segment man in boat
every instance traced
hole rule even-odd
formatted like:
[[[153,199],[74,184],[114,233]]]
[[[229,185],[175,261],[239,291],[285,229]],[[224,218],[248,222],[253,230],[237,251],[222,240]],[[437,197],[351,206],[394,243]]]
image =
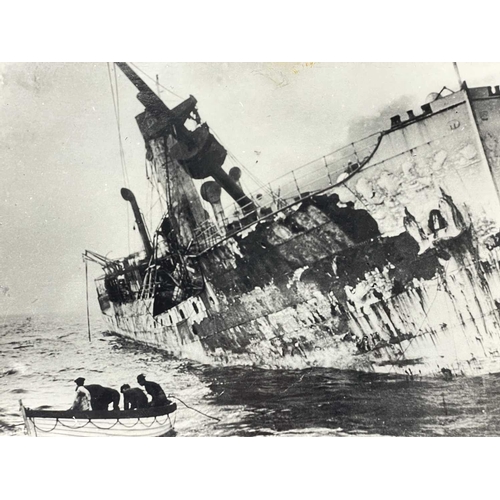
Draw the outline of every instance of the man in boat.
[[[85,378],[79,377],[74,381],[77,387],[75,388],[76,393],[74,401],[72,405],[68,410],[79,411],[91,411],[91,396],[88,390],[84,386]]]
[[[143,386],[146,391],[152,398],[148,405],[151,407],[158,407],[165,406],[171,404],[171,402],[166,396],[163,390],[160,385],[155,382],[147,381],[144,374],[140,374],[137,378],[139,385]]]
[[[92,410],[103,410],[108,411],[111,403],[113,404],[113,410],[119,410],[120,393],[116,390],[108,387],[104,387],[100,385],[96,384],[93,384],[85,386],[89,393],[90,393]]]
[[[137,388],[130,388],[130,385],[126,384],[121,386],[120,391],[123,394],[124,410],[146,408],[148,407],[148,399],[145,393],[141,389]]]

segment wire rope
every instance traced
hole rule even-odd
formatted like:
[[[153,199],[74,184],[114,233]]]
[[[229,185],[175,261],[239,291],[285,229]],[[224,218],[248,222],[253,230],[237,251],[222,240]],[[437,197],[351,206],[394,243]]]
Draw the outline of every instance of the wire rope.
[[[143,70],[133,63],[130,63],[131,67],[132,66],[152,81],[158,86],[163,89],[177,97],[181,99],[183,99],[183,97],[159,83],[159,81],[149,75]]]

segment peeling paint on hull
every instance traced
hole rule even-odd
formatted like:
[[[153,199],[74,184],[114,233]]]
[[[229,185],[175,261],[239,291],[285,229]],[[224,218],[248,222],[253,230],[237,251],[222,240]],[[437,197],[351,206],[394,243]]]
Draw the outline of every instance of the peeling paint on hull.
[[[178,356],[206,363],[287,368],[328,367],[410,375],[471,375],[500,372],[500,201],[496,185],[500,184],[500,147],[500,94],[483,88],[460,91],[426,106],[422,117],[414,116],[385,133],[363,169],[338,184],[308,196],[283,211],[255,222],[250,228],[223,239],[192,257],[204,276],[204,289],[172,308],[153,316],[153,299],[139,299],[123,303],[104,301],[103,313],[111,331]]]
[[[320,366],[378,372],[422,375],[439,374],[443,367],[458,375],[470,375],[498,371],[500,336],[499,322],[500,286],[497,260],[473,262],[474,254],[468,249],[472,242],[472,235],[467,230],[452,243],[457,256],[449,249],[448,260],[442,264],[437,257],[423,256],[419,258],[430,260],[436,268],[436,274],[429,279],[413,279],[404,284],[405,289],[391,296],[355,302],[339,301],[321,287],[321,281],[313,275],[322,271],[323,262],[302,271],[297,281],[297,273],[281,288],[275,283],[253,290],[240,297],[240,302],[218,303],[219,313],[203,309],[203,300],[195,297],[182,304],[187,319],[170,325],[168,318],[174,311],[155,317],[148,313],[152,307],[151,300],[117,307],[114,315],[106,315],[110,330],[138,342],[158,348],[177,356],[196,360],[205,363],[254,365],[281,368],[302,368]],[[392,280],[389,271],[385,279]]]

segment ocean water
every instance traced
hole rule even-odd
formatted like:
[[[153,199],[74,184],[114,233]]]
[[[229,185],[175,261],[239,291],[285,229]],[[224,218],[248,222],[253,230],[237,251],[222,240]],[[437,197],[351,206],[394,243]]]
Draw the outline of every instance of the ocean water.
[[[331,369],[313,368],[305,370],[270,370],[248,367],[214,367],[172,358],[158,351],[129,343],[106,333],[101,323],[92,325],[92,342],[88,340],[86,321],[83,317],[61,316],[7,317],[0,321],[0,436],[24,436],[24,427],[19,411],[19,398],[30,408],[68,409],[73,400],[75,387],[73,380],[82,375],[88,384],[95,383],[119,389],[124,382],[137,387],[136,376],[140,373],[161,384],[166,393],[177,398],[178,410],[175,414],[175,436],[190,436],[500,436],[500,374],[471,378],[456,378],[450,381],[439,378],[418,378],[410,381],[404,377],[346,372]]]

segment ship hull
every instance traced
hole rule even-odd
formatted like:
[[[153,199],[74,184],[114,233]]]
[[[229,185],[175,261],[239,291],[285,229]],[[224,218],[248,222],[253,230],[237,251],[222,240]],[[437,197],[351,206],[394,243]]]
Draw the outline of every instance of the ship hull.
[[[201,233],[186,258],[203,278],[203,289],[167,310],[156,307],[154,295],[116,302],[100,301],[110,331],[177,356],[205,363],[301,369],[316,366],[417,376],[471,376],[500,371],[500,145],[500,91],[482,88],[470,92],[462,91],[422,107],[422,115],[409,114],[409,120],[393,119],[393,129],[383,134],[357,171],[347,170],[341,179],[327,185],[312,192],[300,192],[294,201],[226,236],[211,230],[211,240],[204,241]]]
[[[274,368],[302,369],[317,366],[340,369],[419,376],[451,374],[469,376],[500,372],[500,303],[496,298],[500,292],[499,260],[491,256],[489,260],[477,261],[471,231],[466,229],[452,240],[444,241],[438,253],[445,256],[446,260],[435,255],[436,249],[429,255],[406,254],[414,266],[416,256],[421,269],[419,275],[412,273],[403,289],[394,294],[394,283],[382,271],[372,284],[371,293],[352,297],[345,302],[339,301],[332,292],[334,282],[340,290],[346,286],[341,277],[328,277],[329,287],[319,278],[325,274],[324,262],[332,260],[328,256],[309,267],[257,290],[252,289],[237,301],[211,303],[205,296],[217,297],[210,287],[204,296],[193,297],[166,313],[152,317],[153,301],[148,299],[114,307],[114,314],[105,314],[109,330],[130,340],[162,350],[174,356],[216,365],[247,365]],[[394,246],[394,237],[384,243],[378,242],[380,252],[386,252],[386,245]],[[352,271],[346,275],[353,280]],[[399,240],[407,241],[403,234]]]
[[[280,347],[273,347],[277,344],[265,339],[252,343],[251,349],[235,351],[221,349],[212,351],[204,346],[202,340],[195,340],[181,344],[167,341],[175,335],[171,327],[151,327],[146,306],[144,315],[134,314],[134,321],[137,326],[133,329],[116,327],[116,322],[106,318],[109,331],[129,341],[154,348],[176,357],[219,366],[244,365],[273,369],[305,369],[317,366],[346,370],[392,374],[400,374],[406,376],[443,376],[443,368],[449,368],[455,376],[476,376],[500,372],[500,355],[496,349],[500,342],[500,335],[491,336],[488,348],[478,341],[475,332],[460,328],[426,333],[414,338],[402,341],[396,345],[387,345],[366,353],[361,353],[351,346],[347,346],[341,342],[328,342],[324,340],[311,350],[305,348],[300,342],[282,341]],[[306,333],[324,337],[321,326],[316,324],[316,333],[309,328]],[[461,352],[457,354],[457,346]]]

